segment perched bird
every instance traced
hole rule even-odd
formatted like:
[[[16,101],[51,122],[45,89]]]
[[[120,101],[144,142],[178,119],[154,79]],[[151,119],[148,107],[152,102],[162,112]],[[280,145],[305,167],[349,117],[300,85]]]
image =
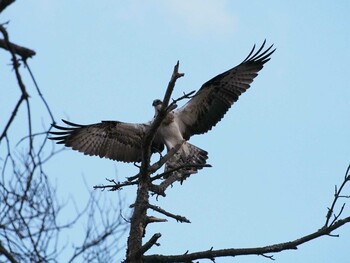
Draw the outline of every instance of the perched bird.
[[[162,151],[165,145],[168,151],[185,140],[178,152],[166,163],[166,170],[173,169],[177,166],[192,165],[198,167],[179,170],[183,173],[188,174],[196,172],[201,166],[205,164],[208,157],[207,152],[187,142],[191,136],[208,132],[221,120],[232,104],[238,100],[239,96],[247,90],[254,79],[275,50],[272,45],[264,50],[265,40],[261,47],[255,52],[255,45],[243,62],[231,69],[213,78],[205,83],[184,106],[167,113],[156,134],[152,146],[152,153]],[[88,125],[82,125],[62,120],[68,127],[53,125],[58,131],[49,132],[53,135],[50,139],[87,155],[94,155],[118,161],[129,162],[140,162],[144,136],[150,127],[152,121],[141,124],[135,124],[116,121],[103,121],[99,123]],[[162,100],[156,99],[152,105],[155,109],[156,116],[162,107]]]

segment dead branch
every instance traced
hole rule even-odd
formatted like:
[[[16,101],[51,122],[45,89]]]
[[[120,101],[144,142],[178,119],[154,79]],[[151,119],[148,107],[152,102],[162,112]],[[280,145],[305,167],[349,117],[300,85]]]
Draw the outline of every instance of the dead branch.
[[[324,228],[327,228],[331,219],[332,215],[334,215],[334,209],[336,204],[341,196],[341,192],[342,192],[345,186],[350,180],[350,165],[349,165],[345,173],[343,182],[342,183],[339,189],[338,190],[336,185],[335,188],[335,192],[333,201],[330,207],[326,216],[326,220],[325,223]],[[344,205],[346,204],[343,204],[342,208],[338,214],[338,215],[334,217],[334,219],[331,223],[330,225],[332,225],[340,216],[343,211]]]
[[[12,57],[12,61],[15,72],[18,85],[20,87],[21,93],[22,94],[16,105],[14,110],[2,133],[0,137],[0,143],[5,136],[6,136],[7,132],[11,125],[18,111],[21,104],[25,101],[27,105],[27,113],[28,119],[29,133],[30,137],[32,135],[30,118],[30,109],[28,97],[29,97],[25,86],[22,80],[19,70],[20,65],[17,59],[14,51],[12,46],[10,44],[9,37],[7,32],[3,25],[0,25],[0,32],[3,34],[4,38],[4,42]],[[30,147],[28,148],[32,148],[31,143],[32,145],[32,143],[31,139],[29,141]]]
[[[161,234],[159,233],[157,233],[153,235],[150,240],[145,243],[142,247],[141,249],[141,253],[143,254],[149,250],[152,246],[156,245],[160,246],[159,245],[157,242],[157,241],[161,236]]]
[[[128,182],[129,181],[123,182],[117,182],[113,180],[107,179],[106,180],[113,183],[112,185],[96,185],[92,187],[95,189],[101,189],[103,190],[108,189],[110,191],[114,191],[119,190],[124,187],[126,186],[137,185],[138,183],[138,181]]]
[[[189,99],[193,97],[192,95],[197,91],[194,90],[188,93],[184,93],[184,95],[176,99],[173,99],[173,100],[169,105],[167,108],[167,110],[168,112],[174,109],[175,107],[176,109],[176,103],[184,99]]]
[[[107,200],[102,200],[101,197],[106,197],[99,195],[95,198],[95,194],[91,194],[86,209],[88,216],[87,228],[85,234],[84,240],[80,246],[75,247],[73,254],[68,262],[71,263],[84,254],[84,261],[91,262],[110,262],[114,260],[118,251],[117,249],[119,240],[124,234],[128,228],[128,224],[122,220],[117,211],[113,209],[111,210],[107,208],[117,205],[114,203],[107,203]],[[119,199],[119,207],[123,206],[122,205]]]
[[[166,216],[174,219],[179,222],[184,223],[191,223],[187,218],[179,215],[176,215],[166,211],[158,206],[153,205],[149,204],[149,208],[151,208],[153,210],[165,215]]]
[[[185,75],[178,72],[179,64],[178,61],[174,68],[173,73],[168,85],[163,101],[163,106],[159,113],[153,121],[149,130],[144,138],[142,156],[142,161],[140,169],[139,185],[137,193],[133,215],[131,219],[131,225],[127,245],[128,247],[126,255],[126,262],[142,262],[142,238],[144,234],[147,223],[147,212],[149,201],[149,193],[148,195],[150,178],[150,167],[151,145],[158,128],[166,115],[166,109],[169,103],[169,101],[177,79]]]
[[[56,122],[53,115],[48,103],[44,97],[42,93],[31,69],[29,65],[25,59],[24,61],[25,67],[26,67],[34,84],[40,98],[44,104],[47,111],[50,116],[52,125],[53,124],[57,123]],[[52,126],[50,126],[49,131],[52,129]]]
[[[234,248],[215,250],[212,249],[204,251],[174,255],[151,255],[143,257],[144,262],[151,262],[155,263],[164,262],[190,262],[194,260],[205,259],[210,259],[212,260],[218,257],[238,256],[245,255],[260,255],[272,259],[272,256],[266,255],[267,254],[275,253],[287,250],[296,250],[301,245],[317,238],[324,236],[338,236],[332,234],[333,231],[350,222],[350,216],[339,220],[339,218],[344,209],[344,205],[341,207],[339,212],[335,214],[334,209],[345,186],[350,180],[350,164],[346,171],[343,181],[339,190],[336,190],[332,204],[327,213],[325,226],[310,234],[294,240],[286,242],[262,247],[250,248]],[[330,221],[333,214],[335,220]]]
[[[209,164],[185,164],[169,170],[159,175],[157,175],[151,178],[152,181],[163,177],[167,178],[158,185],[152,184],[150,187],[150,191],[151,191],[155,194],[160,195],[164,197],[166,196],[165,191],[168,187],[172,185],[174,182],[179,181],[182,183],[185,179],[189,177],[191,175],[188,173],[182,172],[182,170],[190,169],[193,168],[200,169],[206,167],[211,167],[211,165]],[[192,172],[197,174],[197,171]],[[177,171],[181,171],[181,172],[177,172]]]
[[[121,189],[121,188],[126,186],[137,185],[139,184],[139,180],[135,180],[140,177],[140,173],[137,174],[137,175],[130,177],[127,178],[127,181],[123,182],[116,182],[115,180],[105,179],[108,181],[114,184],[112,185],[103,185],[95,186],[92,188],[97,189],[103,189],[101,190],[109,189],[109,191],[115,191]],[[149,167],[150,174],[154,173],[155,172],[163,166],[175,153],[179,150],[183,143],[181,143],[177,145],[158,161]]]
[[[11,49],[14,53],[22,58],[22,60],[26,61],[27,59],[32,57],[36,55],[36,52],[28,48],[20,46],[11,42],[5,43],[7,42],[3,39],[0,39],[0,48],[2,48],[8,51],[11,51]]]
[[[184,142],[183,140],[183,142],[178,144],[174,147],[164,156],[158,161],[149,167],[149,170],[151,174],[155,172],[163,166],[176,152],[180,149]],[[139,172],[137,175],[133,176],[127,178],[128,181],[132,181],[138,178],[139,178],[140,174]]]
[[[160,263],[161,262],[187,262],[195,260],[204,259],[210,259],[220,257],[236,256],[249,255],[263,255],[271,253],[275,253],[280,252],[286,250],[296,250],[298,247],[300,245],[322,236],[329,235],[331,232],[345,224],[350,222],[350,216],[334,223],[333,225],[326,228],[323,228],[315,232],[295,240],[263,247],[249,248],[235,248],[215,250],[210,250],[198,252],[184,254],[178,255],[151,255],[143,257],[144,262]]]
[[[8,260],[10,261],[8,262],[15,263],[19,263],[19,261],[18,261],[13,257],[12,253],[5,248],[0,241],[0,255],[4,255],[7,259]]]
[[[163,218],[159,218],[152,216],[148,216],[147,219],[147,224],[152,223],[168,222],[168,220]]]
[[[10,115],[8,122],[4,125],[0,138],[0,146],[4,148],[0,150],[0,166],[1,170],[0,191],[0,261],[13,262],[57,262],[58,255],[66,247],[62,248],[58,241],[59,235],[62,231],[75,225],[88,210],[78,211],[68,223],[60,224],[56,221],[63,207],[57,200],[56,190],[49,180],[49,176],[45,173],[44,164],[50,160],[57,152],[51,143],[51,149],[47,143],[47,134],[50,129],[33,133],[32,118],[36,119],[44,116],[32,116],[27,89],[22,79],[20,71],[20,60],[22,60],[31,77],[41,101],[45,106],[46,112],[54,123],[54,117],[26,60],[36,53],[32,50],[10,43],[8,34],[3,25],[0,25],[0,31],[4,37],[0,44],[5,50],[9,51],[18,86],[21,94]],[[101,218],[97,221],[92,221],[87,227],[87,231],[90,235],[86,238],[81,246],[77,246],[70,261],[83,257],[89,261],[93,258],[97,262],[109,262],[107,255],[112,254],[109,259],[114,258],[118,250],[116,244],[118,237],[124,233],[126,226],[119,221],[107,218],[105,209],[96,208],[96,205],[89,210],[94,214],[99,209]],[[11,127],[18,128],[15,121],[18,112],[22,109],[22,104],[26,105],[27,122],[28,128],[18,143],[13,146],[11,132]],[[19,150],[23,143],[28,143],[24,151]],[[0,1],[0,9],[6,3],[11,1]],[[107,241],[112,237],[116,238],[114,242]],[[97,228],[103,221],[103,229]],[[18,130],[23,130],[21,125]]]

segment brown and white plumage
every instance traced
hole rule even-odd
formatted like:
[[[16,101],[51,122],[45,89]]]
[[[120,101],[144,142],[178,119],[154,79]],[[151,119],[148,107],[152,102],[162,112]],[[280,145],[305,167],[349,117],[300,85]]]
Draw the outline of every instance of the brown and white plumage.
[[[188,140],[192,135],[205,133],[210,130],[218,123],[233,104],[233,103],[237,101],[240,95],[246,91],[266,62],[270,60],[270,55],[276,50],[272,49],[273,45],[263,51],[265,40],[263,44],[254,54],[255,45],[245,60],[237,66],[215,77],[203,84],[200,90],[196,93],[192,99],[187,102],[184,106],[174,112],[184,138]]]
[[[107,158],[118,161],[129,162],[141,162],[141,156],[142,140],[150,125],[150,123],[144,124],[134,124],[115,121],[103,121],[100,123],[89,125],[81,125],[63,120],[62,121],[71,127],[64,127],[53,124],[53,127],[61,131],[50,132],[55,137],[49,138],[57,141],[58,144],[64,144],[64,145],[87,155],[93,155]],[[154,140],[152,147],[152,152],[162,151],[164,147],[161,143]]]
[[[221,120],[232,104],[238,100],[239,96],[247,90],[266,62],[270,60],[271,54],[275,51],[272,45],[264,50],[265,40],[263,44],[254,54],[255,46],[245,60],[237,66],[215,77],[203,84],[197,93],[182,107],[168,113],[158,130],[152,146],[152,152],[161,151],[166,146],[168,150],[184,140],[188,140],[192,135],[205,133],[210,130]],[[142,145],[143,138],[150,126],[151,122],[142,124],[133,124],[114,121],[104,121],[100,123],[89,125],[81,125],[65,121],[63,122],[70,126],[66,127],[55,125],[52,126],[60,131],[51,132],[54,136],[49,139],[57,140],[59,143],[88,155],[95,155],[119,161],[130,162],[140,162]],[[167,166],[173,168],[176,164],[181,165],[186,163],[193,164],[206,164],[207,152],[187,142],[186,141],[175,156],[168,162]],[[161,100],[154,100],[153,105],[157,114],[162,106]]]

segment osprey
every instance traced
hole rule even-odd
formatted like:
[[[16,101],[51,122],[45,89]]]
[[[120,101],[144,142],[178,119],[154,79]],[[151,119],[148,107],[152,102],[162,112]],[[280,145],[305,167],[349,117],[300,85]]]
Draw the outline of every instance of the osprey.
[[[151,148],[153,153],[162,151],[165,145],[168,151],[178,144],[183,143],[180,149],[166,164],[166,170],[184,164],[201,165],[206,164],[207,152],[187,142],[191,136],[208,132],[221,120],[233,103],[237,101],[240,95],[246,91],[265,63],[270,60],[270,56],[275,50],[272,45],[264,50],[265,40],[261,47],[254,53],[255,45],[244,61],[235,67],[207,81],[184,106],[170,111],[162,122],[156,134]],[[143,139],[152,122],[137,124],[114,121],[103,121],[99,123],[88,125],[82,125],[62,120],[69,127],[64,127],[53,124],[53,127],[61,131],[49,132],[55,136],[49,138],[87,155],[93,155],[118,161],[127,162],[140,162],[143,143]],[[162,106],[162,101],[156,98],[152,105],[155,109],[155,115],[159,112]],[[184,174],[195,173],[199,168],[181,169]]]

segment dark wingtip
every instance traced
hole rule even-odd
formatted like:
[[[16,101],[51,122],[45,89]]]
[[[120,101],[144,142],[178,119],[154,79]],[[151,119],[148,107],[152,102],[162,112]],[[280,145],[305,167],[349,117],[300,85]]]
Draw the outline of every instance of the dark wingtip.
[[[265,39],[259,49],[255,52],[254,51],[256,46],[254,43],[254,45],[248,56],[244,59],[242,63],[248,62],[251,61],[259,61],[264,64],[265,63],[270,60],[270,56],[275,52],[276,48],[272,49],[274,45],[275,44],[270,45],[268,48],[263,51],[264,48],[266,44],[266,39]]]
[[[84,125],[77,124],[63,119],[62,120],[64,123],[73,127],[76,127],[80,128],[84,126]]]
[[[62,119],[62,122],[66,124],[71,127],[65,127],[55,124],[57,123],[53,123],[52,122],[51,127],[57,130],[55,131],[49,131],[48,133],[53,136],[48,137],[48,139],[56,141],[57,144],[65,144],[66,142],[67,137],[69,136],[71,132],[78,128],[80,128],[84,126],[80,125]]]

